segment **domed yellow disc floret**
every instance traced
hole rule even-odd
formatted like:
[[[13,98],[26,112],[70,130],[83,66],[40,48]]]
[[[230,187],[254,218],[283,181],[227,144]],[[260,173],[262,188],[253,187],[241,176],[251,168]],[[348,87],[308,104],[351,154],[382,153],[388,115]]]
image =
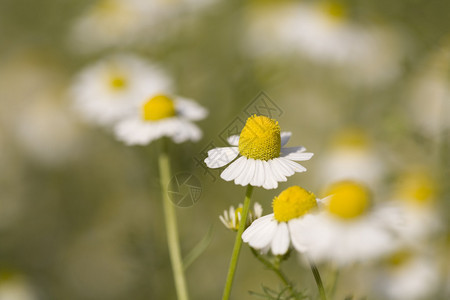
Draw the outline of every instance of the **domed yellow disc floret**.
[[[350,181],[343,181],[335,184],[330,187],[327,193],[331,197],[328,204],[328,211],[333,214],[341,218],[346,219],[351,219],[360,216],[366,212],[369,208],[370,204],[370,195],[368,189],[364,186],[358,183]]]
[[[279,222],[288,222],[289,220],[303,216],[311,210],[317,207],[317,203],[315,195],[298,186],[292,186],[280,193],[279,197],[275,197],[272,203],[274,214],[275,219]]]
[[[247,121],[240,135],[239,142],[239,152],[248,158],[267,161],[274,158],[279,157],[281,148],[280,126],[277,121],[264,116],[260,116],[252,115]]]
[[[326,15],[327,15],[333,20],[338,21],[343,20],[346,16],[346,11],[345,7],[341,4],[335,1],[330,1],[330,2],[322,4],[322,9]]]
[[[117,90],[122,90],[126,88],[128,83],[126,79],[122,76],[118,75],[111,77],[109,82],[112,89]]]
[[[143,105],[142,110],[143,114],[142,115],[143,119],[147,121],[154,121],[175,116],[176,114],[175,106],[173,100],[168,97],[164,95],[157,95],[149,100]]]
[[[400,180],[397,186],[397,198],[403,200],[408,201],[415,204],[422,205],[428,204],[433,202],[436,191],[436,187],[431,177],[429,177],[426,173],[416,172],[412,172],[405,175]]]

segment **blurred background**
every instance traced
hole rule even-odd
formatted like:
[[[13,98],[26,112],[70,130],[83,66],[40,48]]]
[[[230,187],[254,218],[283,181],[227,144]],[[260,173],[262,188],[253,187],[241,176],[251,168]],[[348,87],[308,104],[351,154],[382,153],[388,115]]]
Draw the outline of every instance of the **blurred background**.
[[[186,271],[192,299],[217,299],[221,296],[235,235],[221,224],[218,217],[226,209],[243,201],[245,188],[221,180],[217,170],[207,171],[200,162],[209,146],[226,146],[222,135],[235,125],[236,118],[245,120],[250,107],[255,112],[264,103],[277,109],[272,111],[282,130],[294,132],[289,145],[303,145],[316,155],[304,165],[309,172],[294,175],[276,190],[256,189],[253,199],[262,205],[265,213],[271,213],[271,199],[283,189],[295,183],[319,195],[327,184],[341,178],[355,178],[369,185],[378,202],[394,201],[399,193],[410,195],[426,216],[412,219],[417,226],[425,229],[420,238],[421,249],[412,254],[425,259],[427,288],[414,292],[397,296],[379,283],[376,276],[401,265],[388,260],[365,266],[353,266],[341,271],[336,300],[353,294],[356,300],[368,294],[370,299],[450,299],[450,229],[449,141],[450,115],[450,4],[444,0],[377,1],[361,0],[324,1],[216,0],[89,1],[85,0],[1,0],[0,5],[0,299],[175,299],[162,215],[157,165],[158,144],[129,147],[117,141],[111,131],[86,122],[73,108],[70,90],[78,72],[116,52],[136,55],[163,66],[174,82],[177,94],[194,99],[209,110],[209,117],[198,124],[205,134],[199,143],[171,144],[172,171],[193,173],[201,182],[202,194],[195,206],[177,208],[182,250],[186,255],[211,229],[213,238],[206,250]],[[277,288],[279,280],[255,260],[247,247],[243,247],[233,292],[235,299],[255,299],[248,291],[261,291],[261,284]],[[313,277],[300,259],[293,254],[285,270],[300,289],[305,287],[313,298],[315,294]],[[329,278],[329,265],[320,265],[324,282]]]

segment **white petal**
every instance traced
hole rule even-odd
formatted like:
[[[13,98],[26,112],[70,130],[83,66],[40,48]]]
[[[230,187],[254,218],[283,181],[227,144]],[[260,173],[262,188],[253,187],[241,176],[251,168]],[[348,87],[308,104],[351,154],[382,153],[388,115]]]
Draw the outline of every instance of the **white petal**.
[[[238,156],[239,152],[237,147],[219,147],[221,148],[216,148],[208,151],[208,156],[204,161],[209,168],[217,168],[222,167],[234,160],[237,156]]]
[[[247,159],[244,157],[240,157],[235,161],[228,166],[221,174],[221,178],[227,181],[231,181],[235,179],[240,175],[242,171],[242,167],[246,162]]]
[[[281,157],[280,157],[276,159],[283,161],[284,164],[288,166],[295,172],[305,172],[306,170],[306,168],[299,164],[295,162],[285,158]]]
[[[243,169],[242,173],[236,178],[235,183],[243,186],[247,186],[250,182],[251,180],[254,176],[256,167],[256,163],[255,160],[250,158],[251,159],[247,159],[246,165],[242,167]]]
[[[266,161],[262,161],[264,169],[265,178],[263,186],[263,188],[268,189],[274,189],[278,187],[278,183],[275,179],[275,176],[274,176],[269,163]]]
[[[296,250],[303,253],[308,250],[308,246],[312,243],[310,234],[312,230],[313,222],[314,220],[312,216],[307,215],[301,218],[292,219],[288,223],[290,238],[293,245]],[[316,237],[314,238],[318,239],[321,237]]]
[[[245,231],[242,236],[243,241],[248,243],[252,248],[259,249],[265,248],[266,246],[270,244],[277,229],[277,221],[273,220],[273,215],[268,215],[258,219],[249,226]]]
[[[278,223],[277,229],[274,236],[272,240],[271,247],[272,253],[275,255],[282,255],[286,253],[289,247],[290,242],[288,226],[285,222],[280,222],[282,223]]]
[[[230,145],[234,146],[238,146],[239,142],[239,137],[241,136],[237,135],[235,135],[228,137],[227,140]]]
[[[290,139],[292,134],[291,132],[281,132],[280,137],[281,135],[281,147],[282,147],[287,144],[287,143]]]
[[[287,179],[285,175],[284,177],[282,170],[280,170],[279,166],[276,161],[273,160],[269,160],[268,162],[270,166],[275,179],[278,182],[283,182],[287,181]]]
[[[257,186],[259,187],[263,185],[265,180],[264,175],[264,168],[263,164],[261,160],[255,160],[255,172],[253,177],[250,182],[251,185],[253,186]]]
[[[179,115],[189,120],[193,120],[194,121],[203,119],[208,115],[208,111],[204,108],[198,104],[196,102],[189,99],[178,97],[176,97],[175,101],[176,109]]]
[[[303,147],[288,147],[286,148],[281,148],[281,154],[280,156],[285,158],[288,159],[296,161],[305,161],[310,159],[313,155],[313,153],[307,153],[303,151],[307,150]]]
[[[175,118],[172,123],[173,129],[166,133],[167,136],[171,136],[173,141],[176,143],[181,143],[187,141],[187,140],[196,141],[200,140],[202,136],[202,132],[198,126],[188,121],[177,118]]]
[[[156,139],[161,137],[165,135],[165,133],[160,126],[159,122],[144,122],[139,119],[135,118],[131,118],[120,122],[116,125],[114,129],[116,137],[123,142],[128,145],[145,145]]]
[[[272,165],[276,166],[278,172],[279,171],[283,176],[287,177],[293,175],[295,172],[288,164],[279,158],[276,158],[272,159]]]

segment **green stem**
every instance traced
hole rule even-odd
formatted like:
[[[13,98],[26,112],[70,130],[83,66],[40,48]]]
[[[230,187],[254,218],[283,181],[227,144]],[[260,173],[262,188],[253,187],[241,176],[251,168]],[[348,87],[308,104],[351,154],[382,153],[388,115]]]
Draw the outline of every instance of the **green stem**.
[[[250,248],[255,257],[261,262],[268,268],[276,273],[276,274],[289,290],[293,295],[294,291],[292,285],[287,278],[285,274],[281,271],[280,267],[275,265],[269,261],[267,260],[258,253],[256,249]]]
[[[244,202],[241,218],[239,222],[239,226],[235,241],[234,247],[230,263],[227,277],[222,299],[224,300],[228,300],[230,296],[232,286],[236,268],[238,262],[240,251],[242,244],[242,239],[241,237],[244,230],[247,219],[249,209],[253,190],[253,186],[249,185],[247,187],[246,196]]]
[[[314,262],[309,258],[308,258],[311,269],[313,274],[319,291],[320,297],[321,300],[327,300],[326,295],[323,284],[321,278],[320,274]]]
[[[330,299],[334,299],[335,298],[334,296],[336,292],[337,284],[339,276],[339,270],[340,269],[336,268],[333,273],[333,277],[331,287],[330,285],[329,293]]]
[[[184,274],[183,266],[179,242],[179,240],[176,215],[174,206],[170,200],[168,192],[170,177],[170,163],[167,151],[167,140],[162,140],[162,147],[159,158],[160,180],[162,193],[165,222],[166,232],[169,251],[172,268],[176,290],[178,300],[189,300],[187,286]]]

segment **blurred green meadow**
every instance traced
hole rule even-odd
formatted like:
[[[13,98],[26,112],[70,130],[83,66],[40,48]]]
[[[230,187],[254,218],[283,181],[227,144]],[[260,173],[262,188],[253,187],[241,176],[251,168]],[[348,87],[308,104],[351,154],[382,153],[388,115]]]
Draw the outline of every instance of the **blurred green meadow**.
[[[208,149],[227,146],[225,140],[229,133],[239,133],[250,113],[269,114],[278,121],[283,131],[293,131],[291,145],[304,145],[315,157],[303,164],[309,171],[295,174],[275,190],[255,189],[253,200],[263,205],[264,215],[272,212],[271,199],[290,185],[299,185],[319,196],[343,166],[330,170],[334,151],[343,145],[363,144],[373,161],[361,170],[378,202],[390,201],[403,174],[414,172],[426,174],[432,183],[433,213],[441,226],[424,239],[422,246],[435,265],[436,283],[421,299],[450,299],[450,213],[450,31],[449,4],[446,0],[374,1],[334,1],[339,9],[338,22],[351,22],[351,32],[364,32],[344,43],[341,56],[333,57],[334,45],[313,40],[328,37],[320,32],[307,37],[282,35],[301,27],[278,28],[293,12],[296,1],[229,0],[191,1],[174,0],[159,13],[144,18],[158,20],[120,33],[121,27],[106,25],[106,32],[113,31],[110,40],[102,41],[91,22],[86,31],[74,33],[74,26],[98,1],[72,0],[59,1],[1,0],[0,5],[0,300],[45,299],[176,299],[164,228],[157,160],[160,140],[145,146],[127,146],[116,139],[112,131],[86,122],[73,107],[70,90],[76,75],[84,68],[112,54],[129,53],[156,63],[164,68],[174,81],[176,94],[193,99],[210,111],[208,117],[197,124],[204,133],[200,142],[169,143],[172,173],[191,173],[200,181],[201,193],[195,204],[177,208],[182,253],[186,254],[211,232],[208,247],[185,271],[192,299],[220,299],[235,235],[219,222],[219,216],[232,205],[236,206],[244,200],[245,188],[220,179],[220,171],[209,169],[202,162]],[[375,278],[382,262],[366,265],[356,264],[340,271],[335,299],[394,299],[380,291]],[[248,246],[243,246],[231,299],[262,299],[248,292],[262,292],[262,285],[277,289],[282,283],[253,258]],[[284,269],[299,289],[306,289],[311,299],[317,299],[314,278],[294,251]],[[332,265],[319,264],[326,285],[331,283]],[[377,48],[366,56],[365,42],[355,40],[362,35]],[[361,49],[350,55],[353,43],[361,43]],[[124,26],[139,19],[129,18]]]

